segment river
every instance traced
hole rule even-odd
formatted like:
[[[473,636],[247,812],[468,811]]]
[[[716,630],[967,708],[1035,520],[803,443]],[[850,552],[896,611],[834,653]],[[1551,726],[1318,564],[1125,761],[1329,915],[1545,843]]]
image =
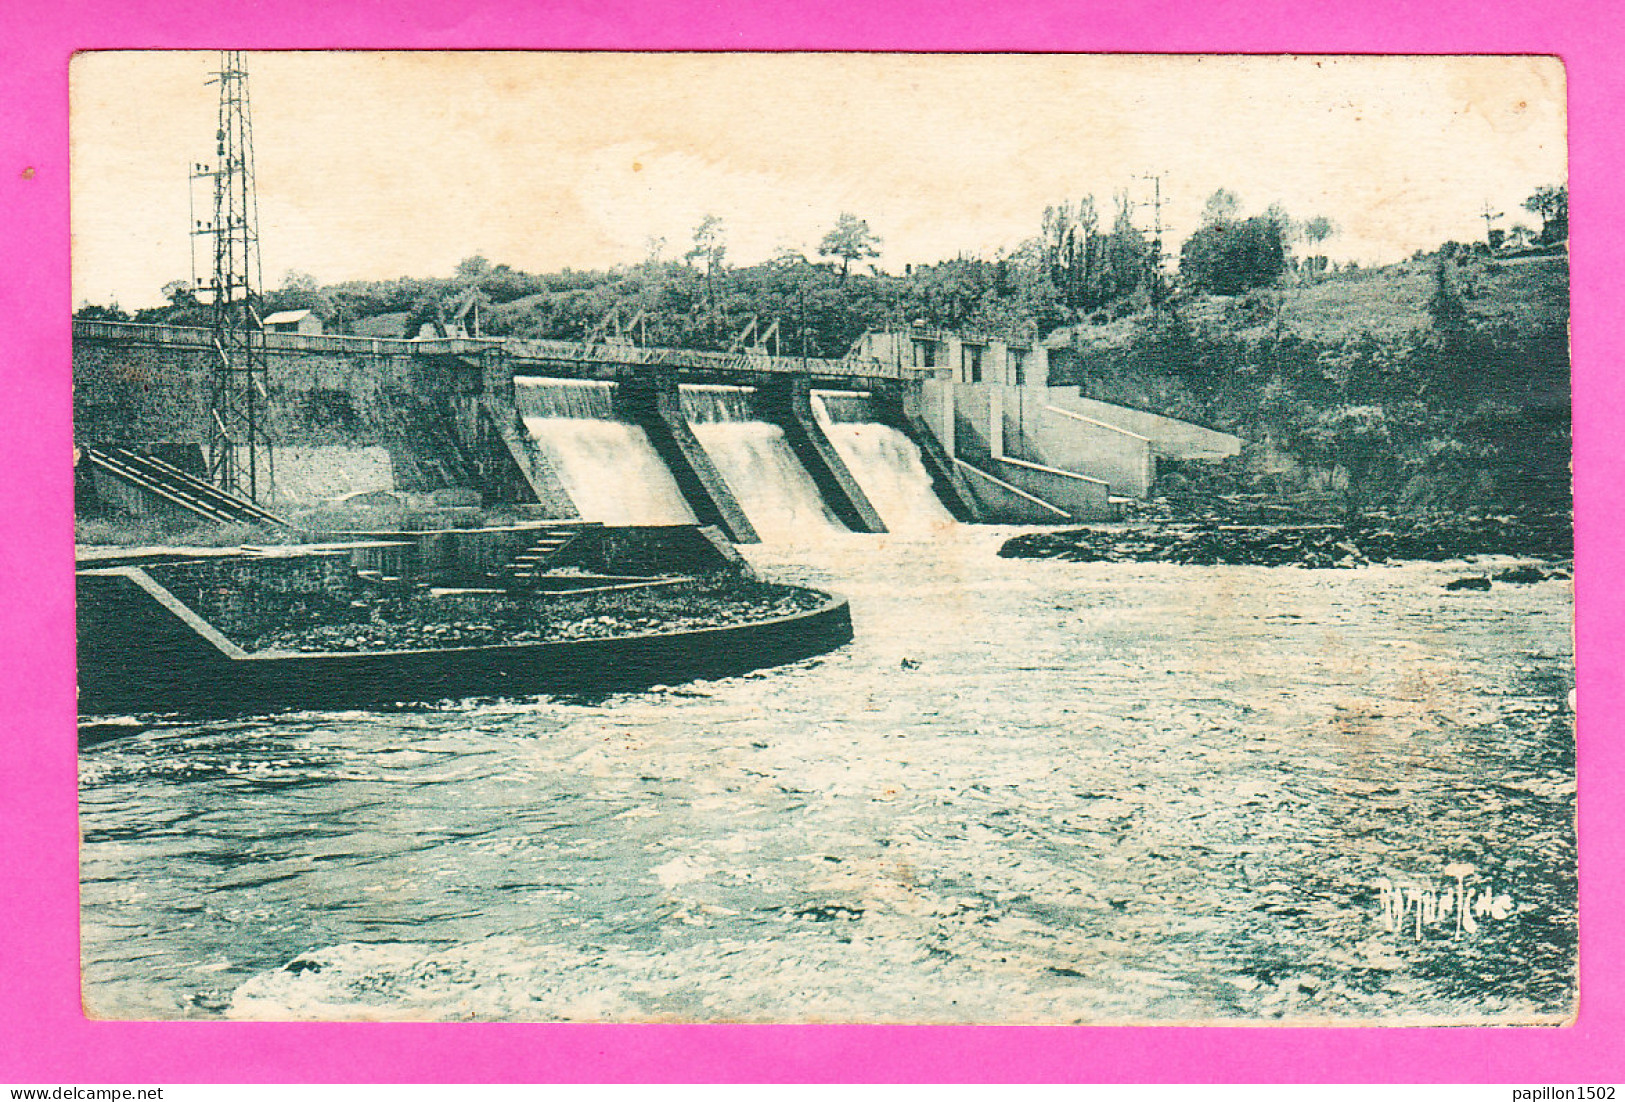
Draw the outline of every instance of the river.
[[[1442,582],[1486,564],[1416,564],[1337,571],[1005,560],[995,554],[1007,531],[941,523],[912,536],[835,535],[744,549],[767,577],[835,590],[851,598],[857,640],[839,651],[783,668],[602,699],[469,701],[375,712],[312,712],[204,723],[147,720],[81,751],[83,957],[87,1010],[105,1017],[951,1022],[1398,1021],[1556,1021],[1575,1009],[1576,933],[1571,591],[1566,580],[1448,593]]]

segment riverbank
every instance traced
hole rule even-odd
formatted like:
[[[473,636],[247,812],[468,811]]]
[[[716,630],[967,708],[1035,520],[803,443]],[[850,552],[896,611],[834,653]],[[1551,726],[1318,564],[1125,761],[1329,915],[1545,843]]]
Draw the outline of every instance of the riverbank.
[[[1154,495],[1186,515],[1199,515],[1216,498],[1249,498],[1328,510],[1327,521],[1385,510],[1397,516],[1465,516],[1566,512],[1570,509],[1571,406],[1567,265],[1562,256],[1511,264],[1446,249],[1438,255],[1301,288],[1181,300],[1168,316],[1144,313],[1107,326],[1076,328],[1064,354],[1053,353],[1051,384],[1077,384],[1085,397],[1190,421],[1249,441],[1240,456],[1221,464],[1161,462]]]
[[[1495,555],[1543,560],[1552,565],[1542,576],[1568,576],[1573,553],[1572,519],[1559,515],[1530,516],[1434,517],[1403,518],[1376,516],[1346,523],[1229,523],[1213,518],[1162,521],[1113,527],[1089,527],[1056,532],[1029,533],[1011,538],[999,550],[1000,557],[1050,559],[1084,562],[1163,562],[1190,565],[1256,565],[1332,569],[1398,561],[1440,561]],[[1502,580],[1539,580],[1521,577]]]

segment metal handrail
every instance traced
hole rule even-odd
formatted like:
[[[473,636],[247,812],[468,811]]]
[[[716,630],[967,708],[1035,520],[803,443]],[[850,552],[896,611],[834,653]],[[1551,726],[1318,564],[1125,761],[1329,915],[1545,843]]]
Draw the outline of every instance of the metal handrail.
[[[924,373],[918,369],[852,353],[841,359],[773,356],[754,351],[731,353],[684,349],[540,339],[455,337],[415,339],[266,332],[258,334],[267,351],[290,351],[388,354],[467,355],[499,350],[516,359],[623,366],[663,366],[693,370],[902,378]],[[210,347],[213,331],[200,327],[74,319],[73,335],[76,340],[124,341]]]

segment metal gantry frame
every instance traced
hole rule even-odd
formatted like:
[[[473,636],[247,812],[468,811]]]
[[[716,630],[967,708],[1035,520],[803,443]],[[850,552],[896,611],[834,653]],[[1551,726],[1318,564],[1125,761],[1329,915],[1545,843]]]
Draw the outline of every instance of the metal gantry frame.
[[[262,281],[248,73],[243,51],[220,51],[219,67],[208,82],[220,86],[214,164],[194,163],[191,175],[193,192],[201,181],[210,189],[208,221],[198,217],[194,193],[192,220],[194,246],[203,241],[211,260],[208,279],[198,276],[197,247],[193,249],[193,286],[198,299],[210,306],[214,361],[210,376],[208,465],[210,480],[221,489],[257,502],[270,498],[274,482],[274,452],[267,426],[267,354],[259,304]]]

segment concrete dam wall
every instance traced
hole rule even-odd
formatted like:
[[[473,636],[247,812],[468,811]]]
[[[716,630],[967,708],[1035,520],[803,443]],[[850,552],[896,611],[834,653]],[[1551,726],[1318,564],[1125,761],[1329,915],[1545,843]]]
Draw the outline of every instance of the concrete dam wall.
[[[881,363],[866,377],[863,360],[789,362],[718,356],[716,371],[696,352],[674,365],[657,363],[661,350],[635,349],[637,363],[604,362],[589,348],[559,344],[544,361],[524,342],[466,340],[400,341],[274,335],[267,343],[268,385],[263,412],[277,451],[274,509],[299,511],[390,495],[464,506],[512,505],[534,516],[621,525],[708,524],[737,541],[782,540],[829,531],[924,532],[955,521],[1058,524],[1112,518],[1122,503],[1148,495],[1159,458],[1214,458],[1236,453],[1241,441],[1194,425],[1079,398],[1075,389],[1048,387],[1041,359],[983,378],[940,366],[917,370]],[[76,322],[74,364],[75,441],[137,449],[204,446],[208,438],[208,385],[214,354],[206,329]],[[1013,352],[973,363],[1015,364]]]
[[[275,448],[278,468],[273,504],[278,508],[318,505],[358,493],[392,491],[475,504],[485,501],[546,502],[545,479],[540,493],[505,439],[520,435],[512,423],[511,375],[475,357],[421,354],[409,342],[286,338],[266,349],[269,366],[261,413]],[[206,330],[159,326],[76,323],[73,366],[74,432],[76,442],[143,448],[163,444],[205,447],[209,436],[208,384],[216,355]]]

